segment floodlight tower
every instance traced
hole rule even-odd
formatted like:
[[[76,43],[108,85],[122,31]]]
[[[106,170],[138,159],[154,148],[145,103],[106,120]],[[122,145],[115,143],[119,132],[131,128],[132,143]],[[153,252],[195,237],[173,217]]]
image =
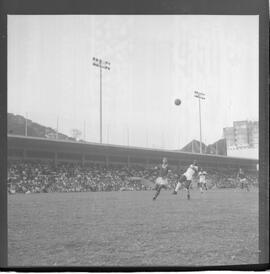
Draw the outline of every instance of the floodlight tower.
[[[102,143],[102,69],[109,70],[110,70],[110,62],[106,61],[103,60],[99,58],[94,57],[92,58],[93,64],[94,66],[99,67],[100,71],[100,143]]]
[[[199,118],[200,134],[200,152],[202,155],[202,136],[201,121],[201,100],[205,100],[205,94],[197,91],[194,92],[194,97],[198,98],[199,106]]]

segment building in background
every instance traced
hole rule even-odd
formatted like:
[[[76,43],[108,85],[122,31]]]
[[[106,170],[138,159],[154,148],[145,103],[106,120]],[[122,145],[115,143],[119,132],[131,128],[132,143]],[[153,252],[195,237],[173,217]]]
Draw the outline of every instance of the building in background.
[[[258,125],[258,121],[249,121],[237,121],[233,122],[233,127],[227,127],[223,129],[223,134],[226,141],[227,149],[227,155],[230,156],[249,158],[254,158],[258,159],[259,134]]]

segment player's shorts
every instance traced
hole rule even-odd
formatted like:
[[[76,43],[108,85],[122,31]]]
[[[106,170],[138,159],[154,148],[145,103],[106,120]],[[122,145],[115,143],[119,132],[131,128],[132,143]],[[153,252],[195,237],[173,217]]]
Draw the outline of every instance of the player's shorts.
[[[184,174],[180,176],[179,181],[186,189],[189,189],[190,186],[192,181],[191,180],[187,180],[187,178]]]
[[[167,178],[158,177],[156,180],[156,183],[157,185],[168,186],[168,182]]]
[[[241,180],[240,178],[240,183],[243,184],[247,184],[247,179],[246,178],[242,178]]]
[[[198,186],[201,187],[205,184],[202,182],[198,182]]]
[[[179,182],[182,183],[186,181],[187,179],[185,175],[181,175],[179,179]]]
[[[192,182],[191,180],[186,180],[183,184],[186,189],[189,189]]]

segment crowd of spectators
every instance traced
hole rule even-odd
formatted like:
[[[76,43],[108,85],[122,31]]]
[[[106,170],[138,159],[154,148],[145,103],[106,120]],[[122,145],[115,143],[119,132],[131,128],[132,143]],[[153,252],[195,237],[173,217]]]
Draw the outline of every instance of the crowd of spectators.
[[[107,191],[132,190],[147,190],[151,188],[142,183],[141,177],[153,183],[158,175],[158,170],[153,167],[134,166],[130,167],[118,165],[107,166],[103,164],[88,164],[83,166],[79,164],[69,163],[58,163],[56,167],[52,162],[9,161],[8,164],[8,189],[9,193],[24,193],[69,192]],[[207,173],[207,181],[209,188],[214,187],[222,188],[223,187],[237,187],[237,182],[236,178],[237,170],[222,170],[206,169]],[[180,170],[174,169],[169,174],[168,183],[169,181],[169,188],[174,188],[177,182],[179,175],[183,172],[185,167]],[[257,174],[249,172],[248,177],[252,184],[257,184]],[[197,184],[195,178],[193,187]]]

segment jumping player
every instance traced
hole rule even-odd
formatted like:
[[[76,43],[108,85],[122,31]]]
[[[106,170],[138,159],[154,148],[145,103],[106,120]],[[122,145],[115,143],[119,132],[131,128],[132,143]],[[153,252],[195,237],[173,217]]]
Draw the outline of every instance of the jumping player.
[[[204,171],[201,167],[199,174],[198,173],[199,179],[199,185],[201,193],[203,193],[203,189],[205,189],[207,192],[206,177],[206,173],[207,175],[206,171]]]
[[[243,168],[239,168],[239,173],[238,171],[237,177],[239,180],[241,185],[241,189],[247,188],[246,189],[248,192],[249,190],[247,178],[243,170],[241,169]]]
[[[153,200],[157,200],[156,199],[160,193],[160,192],[162,188],[166,189],[168,186],[168,179],[167,181],[168,173],[170,172],[167,159],[165,158],[163,158],[161,166],[159,168],[159,176],[156,180],[156,192],[153,198]],[[158,169],[158,167],[154,168],[157,169]]]
[[[177,184],[175,189],[172,194],[174,194],[176,195],[178,191],[181,186],[181,184],[184,184],[186,189],[187,189],[187,195],[188,201],[190,198],[190,187],[192,180],[192,179],[198,172],[199,168],[196,160],[194,160],[193,163],[188,168],[185,173],[180,176],[179,181]]]

